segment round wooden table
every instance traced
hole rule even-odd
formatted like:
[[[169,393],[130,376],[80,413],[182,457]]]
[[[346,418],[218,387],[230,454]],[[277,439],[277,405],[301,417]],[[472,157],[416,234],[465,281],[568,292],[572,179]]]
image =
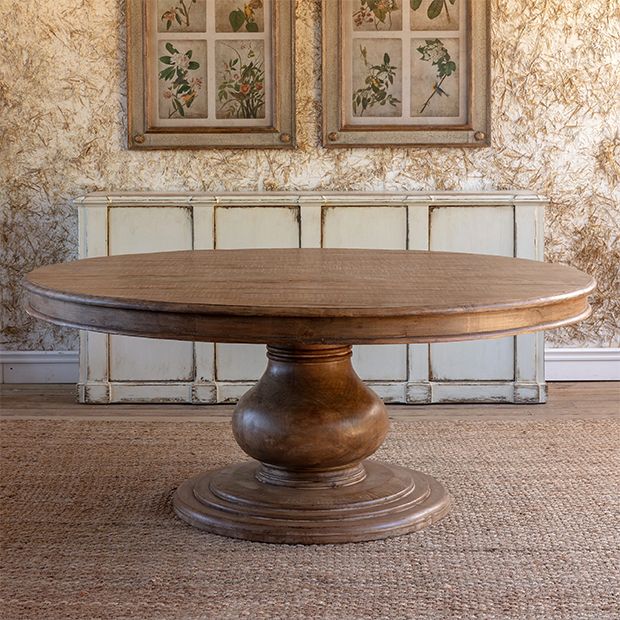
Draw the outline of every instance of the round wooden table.
[[[448,514],[451,501],[443,486],[429,475],[368,458],[379,448],[388,430],[388,417],[382,401],[358,378],[351,364],[351,344],[436,342],[495,337],[561,326],[586,318],[590,313],[588,297],[596,285],[591,277],[568,266],[494,256],[452,253],[371,250],[285,249],[186,251],[96,258],[38,268],[26,278],[28,312],[45,320],[82,329],[153,338],[238,343],[267,343],[268,366],[260,381],[241,398],[233,415],[233,433],[241,448],[255,460],[206,472],[180,485],[173,499],[177,515],[192,525],[225,536],[276,543],[327,543],[372,540],[419,530]]]

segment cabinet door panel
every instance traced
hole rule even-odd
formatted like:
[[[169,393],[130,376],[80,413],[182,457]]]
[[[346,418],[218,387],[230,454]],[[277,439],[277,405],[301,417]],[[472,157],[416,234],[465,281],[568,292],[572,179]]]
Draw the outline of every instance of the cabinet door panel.
[[[365,380],[405,381],[407,378],[407,354],[406,345],[358,345],[353,348],[353,364],[360,377]]]
[[[392,249],[407,249],[407,207],[323,207],[322,230],[323,247],[328,248]]]
[[[183,207],[174,208],[166,207],[115,207],[109,210],[109,255],[133,253],[144,253],[192,249],[192,238],[193,238],[191,209]]]
[[[249,381],[258,379],[264,371],[267,363],[266,356],[266,347],[262,345],[232,344],[216,344],[216,379],[222,381]]]
[[[192,381],[194,372],[193,367],[193,343],[169,340],[140,338],[121,336],[111,336],[110,341],[110,380],[115,381]]]
[[[513,346],[514,337],[495,340],[470,341],[451,343],[436,343],[431,345],[429,374],[431,381],[470,380],[514,380]]]
[[[322,226],[323,248],[396,249],[407,249],[407,207],[331,207],[323,209]],[[406,380],[407,374],[407,345],[362,345],[354,347],[353,364],[360,377],[365,380],[385,380],[389,381]]]
[[[435,251],[443,251],[473,253],[506,256],[514,256],[514,209],[511,205],[507,207],[434,207],[430,209],[430,232],[429,249]]]
[[[220,249],[275,248],[299,248],[299,207],[215,207],[215,248]]]
[[[193,238],[191,212],[189,208],[150,207],[116,207],[109,210],[109,254],[142,253],[191,249]],[[167,340],[161,340],[111,335],[109,352],[110,360],[110,380],[115,381],[132,381],[136,380],[155,381],[159,380],[180,381],[191,381],[193,377],[194,358],[193,353],[193,343]]]
[[[514,207],[464,207],[456,209],[452,207],[433,207],[430,212],[430,235],[429,248],[434,251],[445,251],[514,256]],[[430,349],[430,381],[467,380],[514,380],[514,337],[501,339],[431,344]]]
[[[220,249],[275,248],[299,248],[299,207],[215,207],[215,248]],[[260,377],[266,367],[265,347],[261,345],[227,344],[216,344],[215,348],[217,381],[230,381],[254,380]]]

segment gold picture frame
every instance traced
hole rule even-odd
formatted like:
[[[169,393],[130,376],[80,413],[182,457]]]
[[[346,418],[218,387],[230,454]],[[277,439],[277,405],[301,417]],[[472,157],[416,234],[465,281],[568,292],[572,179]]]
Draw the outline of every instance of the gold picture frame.
[[[323,58],[322,65],[323,145],[329,147],[406,146],[449,146],[472,147],[488,146],[490,142],[490,69],[489,56],[490,2],[485,0],[333,0],[322,0]]]
[[[294,93],[294,0],[128,0],[128,37],[127,52],[128,74],[128,145],[131,149],[210,148],[293,148],[295,144]]]

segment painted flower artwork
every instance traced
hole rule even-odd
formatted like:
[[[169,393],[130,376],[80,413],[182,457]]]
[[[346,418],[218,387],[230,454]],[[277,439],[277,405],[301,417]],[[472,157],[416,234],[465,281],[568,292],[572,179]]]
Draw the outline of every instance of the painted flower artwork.
[[[134,76],[135,102],[142,98],[142,104],[138,106],[144,135],[152,128],[153,137],[145,138],[148,143],[218,145],[228,144],[245,145],[292,146],[294,135],[293,57],[294,41],[293,36],[294,0],[135,0],[134,17],[139,3],[142,28],[143,45],[135,45],[133,56],[142,56],[142,71],[139,77]],[[144,136],[136,131],[138,146]],[[283,131],[271,131],[275,126]],[[142,84],[140,94],[136,86]]]
[[[218,73],[218,99],[217,118],[255,119],[265,117],[265,70],[262,43],[245,41],[219,41],[218,46],[218,64],[221,63]]]
[[[196,0],[188,0],[187,5],[184,0],[179,0],[179,4],[173,5],[162,14],[161,21],[166,23],[166,30],[169,30],[175,20],[180,26],[190,27],[190,12],[192,5],[196,3]]]
[[[206,32],[206,17],[207,11],[206,0],[157,0],[157,19],[158,23],[157,28],[159,32],[167,33],[170,32]]]
[[[448,3],[454,6],[457,0],[431,0],[426,10],[427,17],[432,20],[438,18],[445,10],[445,14],[448,21],[451,21],[451,18]],[[415,11],[419,10],[422,6],[424,0],[410,0],[411,8]]]
[[[399,5],[397,0],[359,0],[359,6],[355,7],[352,17],[354,25],[357,30],[366,30],[374,28],[374,30],[388,30],[401,27]]]
[[[167,117],[172,118],[186,117],[191,109],[200,91],[203,87],[203,81],[196,73],[200,67],[200,63],[193,59],[194,50],[190,49],[182,53],[172,42],[166,42],[165,47],[167,54],[160,57],[159,61],[163,68],[159,73],[159,81],[165,86],[162,95],[163,99],[168,102]]]
[[[457,64],[452,60],[449,51],[441,40],[436,38],[426,40],[424,45],[417,48],[422,61],[430,63],[435,67],[436,79],[432,87],[430,94],[419,111],[419,114],[423,114],[435,96],[442,97],[449,97],[450,93],[446,89],[444,82],[457,71]]]
[[[400,101],[390,92],[393,85],[397,67],[391,63],[391,58],[387,51],[383,53],[382,61],[379,65],[368,61],[368,49],[364,46],[360,46],[360,54],[366,69],[366,75],[364,81],[364,85],[353,92],[352,101],[354,115],[362,117],[367,110],[371,111],[377,106],[391,106],[395,108]]]

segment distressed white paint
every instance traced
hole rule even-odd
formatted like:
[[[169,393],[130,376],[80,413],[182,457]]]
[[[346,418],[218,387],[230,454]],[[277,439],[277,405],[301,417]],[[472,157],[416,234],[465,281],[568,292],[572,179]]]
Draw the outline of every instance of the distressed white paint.
[[[192,249],[193,243],[193,233],[192,210],[187,207],[165,207],[150,206],[146,207],[114,207],[109,210],[109,228],[108,251],[109,255],[132,253],[144,253]]]
[[[271,248],[292,248],[299,247],[299,209],[295,207],[273,207],[263,206],[259,208],[249,207],[221,207],[216,209],[215,220],[215,248],[220,249]]]
[[[425,204],[414,204],[407,207],[408,213],[408,249],[424,251],[429,249],[429,215],[430,207]]]
[[[78,351],[0,351],[0,383],[75,383],[78,375]],[[547,348],[544,353],[547,381],[620,381],[620,348]],[[431,389],[431,383],[421,383],[417,386],[411,382],[405,386],[397,382],[371,382],[367,382],[383,394],[389,390],[390,394],[398,397],[405,392],[405,388],[414,392],[420,387],[425,393]],[[194,402],[216,402],[216,387],[214,383],[201,384],[197,382],[193,384]],[[545,385],[534,382],[515,383],[515,394],[531,395],[534,402],[539,402],[538,395]],[[107,402],[108,384],[95,383],[85,386],[88,391],[95,392],[100,396],[84,399],[90,402]],[[414,345],[411,349],[412,359],[422,345]],[[403,402],[407,400],[404,396],[390,402]],[[241,383],[232,385],[252,386],[251,382]]]
[[[358,345],[353,348],[353,365],[360,377],[365,380],[398,381],[406,381],[407,377],[407,345]]]
[[[300,247],[305,248],[321,248],[321,222],[322,208],[320,203],[316,204],[312,201],[306,201],[300,200]]]
[[[91,197],[89,209],[80,209],[79,246],[79,258],[108,256],[108,205],[105,196]],[[79,384],[83,385],[90,381],[105,385],[109,379],[108,374],[108,354],[109,336],[103,333],[80,331],[80,349]],[[107,387],[105,393],[107,399]]]
[[[514,337],[495,340],[468,341],[455,343],[436,343],[431,345],[429,374],[432,381],[476,380],[512,381],[514,377],[514,368],[513,351]]]
[[[215,351],[213,343],[209,343],[195,342],[195,366],[196,382],[212,382],[215,378],[215,366],[214,362]]]
[[[458,402],[514,402],[515,398],[515,393],[514,384],[510,382],[491,382],[487,383],[480,381],[475,382],[432,382],[431,386],[432,402],[441,402],[445,403]]]
[[[516,398],[526,401],[536,401],[539,390],[537,383],[537,377],[545,377],[544,356],[545,336],[544,332],[523,335],[515,337],[515,370]],[[515,218],[514,255],[518,257],[533,260],[544,260],[544,211],[536,204],[525,199],[515,201]]]
[[[211,385],[215,378],[215,364],[214,359],[215,351],[213,343],[196,342],[194,348],[195,377],[196,385],[193,395],[193,400],[197,402],[212,402],[215,398],[215,388]],[[193,250],[208,250],[214,248],[215,240],[215,232],[214,201],[208,199],[201,201],[192,202],[193,244]],[[199,385],[203,383],[207,385]]]
[[[396,249],[407,249],[407,207],[382,207],[377,205],[372,207],[343,206],[333,207],[329,206],[323,209],[323,247],[328,248]]]
[[[110,207],[108,228],[109,232],[108,246],[110,255],[133,253],[144,253],[192,249],[194,237],[192,211],[189,207],[124,207]],[[111,381],[193,381],[194,369],[194,348],[191,342],[151,339],[109,335],[109,372]],[[140,390],[134,389],[130,393],[141,394]]]
[[[455,209],[451,207],[433,206],[430,210],[430,228],[429,249],[433,251],[442,251],[461,252],[510,256],[514,255],[514,208],[510,206],[474,206]]]
[[[192,402],[192,397],[193,387],[191,383],[157,382],[141,383],[123,382],[111,382],[110,388],[109,398],[111,402],[178,403],[187,403]]]
[[[191,248],[312,247],[343,247],[464,251],[541,258],[543,199],[527,192],[404,194],[342,193],[164,194],[94,194],[80,200],[80,230],[84,256],[92,252],[144,252]],[[82,336],[80,399],[89,402],[172,400],[186,402],[233,402],[249,388],[265,368],[264,346],[258,345],[164,342],[88,333]],[[536,402],[544,401],[542,334],[515,338],[469,343],[364,346],[354,347],[354,365],[362,377],[388,402],[426,403],[462,400]],[[90,209],[100,209],[91,217]]]
[[[216,344],[216,378],[220,381],[245,381],[258,379],[264,371],[266,366],[266,348],[262,345],[228,344]]]
[[[84,210],[80,230],[79,258],[107,256],[108,252],[108,209],[105,200],[94,201],[88,210]]]
[[[194,377],[193,346],[191,342],[176,341],[170,340],[123,337],[111,336],[110,341],[110,381],[163,381],[167,380],[182,381],[191,381]]]
[[[430,214],[429,249],[433,251],[448,251],[509,256],[514,256],[514,208],[510,206],[452,208],[450,207],[432,207]],[[485,340],[465,342],[432,344],[430,348],[430,363],[429,376],[431,381],[494,380],[512,381],[514,377],[514,337],[497,340]]]
[[[333,248],[384,249],[407,250],[407,207],[349,206],[329,206],[323,209],[322,222],[322,234],[323,248]],[[406,380],[407,372],[407,345],[359,345],[354,347],[353,364],[360,377],[365,380]]]
[[[299,247],[300,236],[299,219],[299,209],[296,205],[275,207],[263,206],[259,208],[255,206],[220,207],[215,210],[215,248],[220,249],[279,248],[292,248]],[[264,370],[266,364],[265,347],[261,345],[229,344],[215,344],[216,379],[222,381],[230,381],[257,380]]]
[[[215,241],[215,230],[214,207],[209,204],[204,205],[194,205],[192,209],[193,231],[193,249],[197,250],[206,249],[213,249]]]

